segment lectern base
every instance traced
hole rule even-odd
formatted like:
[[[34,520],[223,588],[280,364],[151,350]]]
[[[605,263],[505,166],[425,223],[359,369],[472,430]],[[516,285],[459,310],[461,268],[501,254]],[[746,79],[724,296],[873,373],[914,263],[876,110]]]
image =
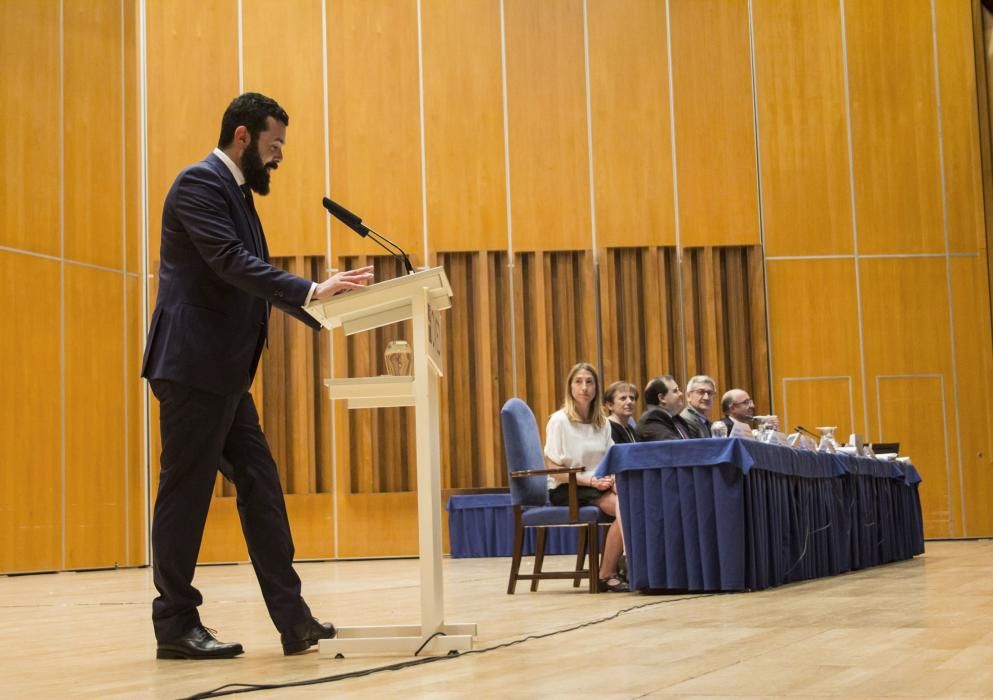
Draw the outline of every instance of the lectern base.
[[[422,654],[443,654],[471,650],[472,642],[477,633],[477,625],[473,623],[462,623],[458,624],[443,624],[430,633],[423,633],[421,625],[338,627],[336,638],[319,641],[320,656],[346,656],[351,654],[396,655],[413,656],[423,644]],[[439,634],[425,644],[425,640],[435,633]]]

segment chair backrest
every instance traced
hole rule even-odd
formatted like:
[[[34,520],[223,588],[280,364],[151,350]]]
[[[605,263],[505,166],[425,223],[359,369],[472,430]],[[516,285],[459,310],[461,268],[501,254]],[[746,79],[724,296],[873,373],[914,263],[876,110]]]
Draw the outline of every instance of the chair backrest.
[[[544,457],[540,435],[534,414],[525,402],[517,398],[510,398],[501,409],[501,420],[509,484],[513,505],[538,506],[546,505],[548,501],[547,477],[542,475],[528,477],[514,478],[510,476],[511,472],[523,470],[536,470],[545,468]]]

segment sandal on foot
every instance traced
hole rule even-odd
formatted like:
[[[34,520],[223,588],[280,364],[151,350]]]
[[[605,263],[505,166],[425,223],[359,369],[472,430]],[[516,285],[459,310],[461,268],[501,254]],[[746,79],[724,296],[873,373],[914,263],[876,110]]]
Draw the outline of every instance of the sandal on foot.
[[[602,592],[629,592],[629,587],[626,581],[616,574],[599,579],[599,590]]]

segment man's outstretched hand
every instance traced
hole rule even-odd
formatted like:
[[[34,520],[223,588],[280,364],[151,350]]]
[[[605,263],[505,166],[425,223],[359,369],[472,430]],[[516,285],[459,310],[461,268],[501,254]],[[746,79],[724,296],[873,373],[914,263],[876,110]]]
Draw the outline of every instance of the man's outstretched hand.
[[[312,299],[323,301],[340,292],[355,289],[363,288],[373,277],[373,266],[366,266],[360,268],[338,272],[323,282],[319,283]]]

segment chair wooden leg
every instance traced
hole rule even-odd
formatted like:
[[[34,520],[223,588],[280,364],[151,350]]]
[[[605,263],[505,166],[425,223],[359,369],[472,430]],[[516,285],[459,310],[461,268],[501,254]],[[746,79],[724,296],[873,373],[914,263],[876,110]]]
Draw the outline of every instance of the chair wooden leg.
[[[541,574],[543,563],[545,545],[546,527],[537,527],[535,559],[533,572],[536,577]],[[532,579],[530,591],[534,592],[538,590],[539,578]]]
[[[587,528],[583,527],[581,528],[574,528],[578,533],[577,557],[575,570],[576,574],[573,583],[573,587],[578,588],[583,577],[582,572],[587,552]]]
[[[589,557],[590,564],[589,571],[590,593],[599,593],[599,569],[597,564],[600,560],[599,555],[599,526],[595,523],[588,525]]]
[[[514,541],[512,553],[512,563],[507,593],[514,595],[519,573],[523,550],[523,534],[524,530],[519,513],[515,515],[515,524]]]

